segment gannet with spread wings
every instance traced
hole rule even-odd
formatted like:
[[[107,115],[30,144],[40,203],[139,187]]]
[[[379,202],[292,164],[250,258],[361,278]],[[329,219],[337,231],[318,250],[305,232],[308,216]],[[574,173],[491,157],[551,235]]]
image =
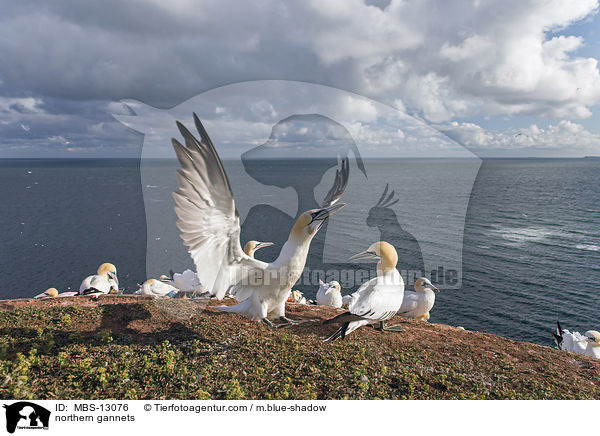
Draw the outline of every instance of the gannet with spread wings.
[[[185,146],[173,138],[172,143],[181,166],[177,172],[178,188],[173,194],[181,236],[196,266],[199,278],[209,291],[221,300],[228,290],[240,303],[233,306],[221,306],[221,310],[237,313],[273,325],[267,316],[278,317],[287,324],[292,322],[285,317],[285,302],[293,285],[301,275],[312,239],[328,217],[343,207],[345,203],[337,203],[347,185],[349,170],[347,158],[342,161],[341,168],[337,170],[333,186],[326,196],[321,208],[307,211],[300,215],[290,232],[288,240],[283,246],[277,259],[271,263],[262,262],[245,254],[240,245],[240,223],[229,181],[213,144],[198,117],[194,113],[194,121],[201,140],[196,139],[183,124],[177,122],[178,129],[185,140]]]

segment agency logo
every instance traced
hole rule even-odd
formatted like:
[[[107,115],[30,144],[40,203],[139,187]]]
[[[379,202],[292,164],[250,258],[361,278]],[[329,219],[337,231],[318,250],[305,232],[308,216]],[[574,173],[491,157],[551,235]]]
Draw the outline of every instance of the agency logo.
[[[16,429],[25,429],[29,430],[40,429],[48,429],[51,412],[43,407],[31,402],[22,401],[8,405],[4,405],[6,417],[6,428],[9,433],[14,433]]]

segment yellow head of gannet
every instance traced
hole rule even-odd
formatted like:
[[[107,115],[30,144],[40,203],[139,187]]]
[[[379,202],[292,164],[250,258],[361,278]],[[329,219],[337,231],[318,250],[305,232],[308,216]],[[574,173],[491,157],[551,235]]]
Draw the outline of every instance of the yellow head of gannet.
[[[57,297],[58,295],[58,290],[55,288],[50,288],[45,291],[44,292],[33,297],[34,299],[53,298]]]
[[[46,290],[45,293],[48,297],[52,297],[53,298],[57,297],[59,293],[57,289],[52,287]]]
[[[594,330],[590,330],[585,332],[585,336],[587,337],[588,342],[590,342],[596,345],[600,346],[600,332]]]
[[[173,279],[163,274],[159,278],[160,281],[164,282],[173,281]]]
[[[387,242],[383,241],[379,241],[372,244],[368,249],[349,258],[350,261],[357,260],[374,259],[379,260],[377,268],[379,272],[385,273],[395,269],[398,262],[398,256],[395,248]]]
[[[109,263],[104,263],[98,268],[97,273],[98,275],[111,279],[116,280],[117,275],[117,271],[115,266],[113,264]]]
[[[434,291],[439,292],[439,289],[432,284],[430,280],[425,277],[421,277],[416,280],[414,284],[414,288],[416,292],[424,292],[428,289],[430,289]]]
[[[270,242],[261,242],[253,240],[251,240],[246,243],[243,250],[245,254],[249,256],[250,257],[254,258],[254,253],[259,249],[274,245],[274,243]]]
[[[310,242],[317,232],[322,226],[328,217],[342,208],[347,204],[345,203],[336,203],[330,206],[318,209],[312,209],[301,214],[296,221],[289,235],[288,241],[298,244],[301,244],[305,242]]]

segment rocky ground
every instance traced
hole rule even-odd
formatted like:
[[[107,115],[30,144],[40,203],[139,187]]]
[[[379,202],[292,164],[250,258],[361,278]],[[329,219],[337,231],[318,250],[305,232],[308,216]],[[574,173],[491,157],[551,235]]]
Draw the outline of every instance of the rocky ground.
[[[361,328],[342,341],[323,343],[322,338],[333,332],[337,326],[321,325],[322,321],[340,312],[336,309],[296,304],[287,305],[290,318],[307,318],[310,322],[289,328],[273,329],[233,314],[218,312],[213,306],[223,303],[189,300],[155,299],[138,296],[103,296],[99,298],[77,297],[41,300],[9,300],[0,302],[0,397],[4,399],[398,399],[600,399],[600,361],[534,344],[514,341],[490,334],[462,330],[451,326],[393,319],[405,327],[404,333],[380,332],[368,327]]]

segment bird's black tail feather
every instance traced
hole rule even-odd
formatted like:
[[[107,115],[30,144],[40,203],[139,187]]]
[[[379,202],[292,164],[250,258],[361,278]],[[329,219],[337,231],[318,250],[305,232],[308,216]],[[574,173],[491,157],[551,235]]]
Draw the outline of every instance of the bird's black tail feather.
[[[362,320],[364,318],[360,316],[353,314],[348,311],[336,316],[336,317],[327,320],[322,323],[325,324],[337,323],[339,324],[354,321]]]
[[[344,322],[341,327],[337,330],[329,337],[324,340],[326,342],[331,342],[341,337],[342,340],[345,339],[346,332],[348,327],[350,323],[348,322]]]
[[[557,333],[552,333],[553,336],[558,349],[561,350],[561,344],[563,340],[562,331],[563,331],[559,321],[557,321]]]

